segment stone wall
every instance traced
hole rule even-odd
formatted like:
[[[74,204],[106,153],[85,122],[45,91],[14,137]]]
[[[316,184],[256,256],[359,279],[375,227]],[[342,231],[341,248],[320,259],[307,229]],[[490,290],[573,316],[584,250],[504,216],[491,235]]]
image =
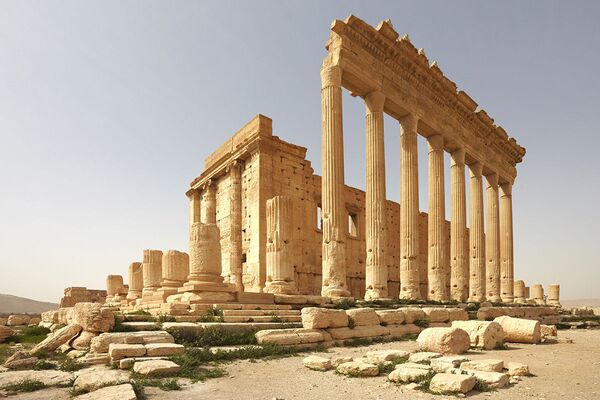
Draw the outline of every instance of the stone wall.
[[[235,159],[241,162],[242,222],[242,259],[244,291],[259,292],[265,286],[266,272],[266,201],[274,196],[283,195],[292,198],[294,208],[293,219],[294,232],[293,239],[295,279],[301,294],[321,294],[321,258],[322,236],[318,219],[321,196],[321,177],[315,174],[310,162],[305,158],[307,149],[284,141],[271,134],[270,118],[258,116],[227,141],[230,145],[220,148],[205,160],[205,172],[192,183],[192,187],[197,187],[208,179],[216,182],[217,223],[221,233],[223,276],[230,281],[231,209],[232,180],[226,171],[227,165]],[[347,284],[354,297],[363,298],[365,290],[365,191],[345,186],[345,202],[349,220],[346,238]],[[399,218],[400,206],[397,202],[387,201],[388,240],[387,248],[388,279],[389,297],[397,297],[399,293]],[[420,240],[421,292],[425,298],[427,286],[427,213],[421,213],[419,227]],[[445,230],[449,256],[450,224],[446,221]]]

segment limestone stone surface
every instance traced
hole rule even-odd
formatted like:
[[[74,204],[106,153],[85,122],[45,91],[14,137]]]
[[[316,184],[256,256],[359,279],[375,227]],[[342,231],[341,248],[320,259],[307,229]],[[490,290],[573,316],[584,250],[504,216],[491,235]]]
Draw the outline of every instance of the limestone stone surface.
[[[128,291],[126,299],[130,301],[133,301],[141,297],[144,284],[143,281],[143,267],[141,262],[134,262],[129,265],[128,272]]]
[[[308,356],[303,359],[303,365],[308,368],[314,370],[325,371],[333,368],[331,359],[323,357],[317,356]]]
[[[425,307],[427,308],[423,308],[423,311],[430,322],[444,322],[449,320],[449,314],[447,309],[445,308],[441,308]]]
[[[348,314],[343,310],[330,309],[313,307],[304,307],[301,311],[302,321],[303,327],[309,329],[335,328],[348,326]]]
[[[417,342],[421,350],[441,353],[446,354],[461,354],[467,351],[470,346],[470,339],[468,334],[464,330],[457,328],[443,328],[428,328],[422,331],[417,338]]]
[[[150,360],[148,361],[140,361],[136,362],[133,366],[133,371],[142,375],[159,376],[167,376],[176,374],[180,370],[180,366],[172,361],[166,360]]]
[[[482,162],[476,162],[469,165],[470,177],[470,225],[469,232],[470,266],[469,301],[478,302],[483,302],[486,298],[486,257],[485,236],[484,213],[483,186],[483,180],[482,176],[483,166]]]
[[[530,373],[528,365],[522,363],[516,362],[510,362],[506,363],[506,369],[508,370],[508,374],[511,376],[528,376],[531,374]]]
[[[401,337],[407,335],[415,335],[420,333],[422,329],[414,324],[396,324],[392,325],[388,325],[384,327],[389,331],[390,336]]]
[[[492,372],[473,370],[459,370],[464,372],[467,374],[475,377],[477,380],[481,380],[491,388],[501,388],[505,386],[509,383],[510,376],[508,374],[500,372]]]
[[[263,344],[294,345],[324,342],[327,341],[331,341],[331,337],[329,333],[323,330],[303,328],[297,329],[275,329],[258,331],[255,335],[258,343]]]
[[[70,324],[51,333],[41,342],[36,345],[30,350],[30,354],[34,355],[38,353],[49,352],[55,351],[57,349],[62,345],[68,342],[72,339],[77,336],[82,329],[80,325],[74,324]]]
[[[347,327],[337,328],[330,328],[326,331],[331,335],[332,339],[337,340],[342,340],[358,338],[366,338],[371,337],[386,336],[390,334],[389,328],[379,325],[371,325],[367,326],[357,326],[352,329]]]
[[[24,351],[17,351],[7,358],[3,365],[5,367],[9,369],[15,370],[26,369],[32,369],[39,360],[37,357],[32,357],[28,352]]]
[[[404,313],[400,310],[375,310],[375,311],[379,318],[380,322],[389,325],[397,324],[401,324],[405,321],[405,317]]]
[[[356,326],[364,326],[379,325],[380,321],[379,317],[375,310],[371,308],[358,308],[354,309],[345,310],[348,317],[353,320]]]
[[[132,357],[140,357],[146,355],[146,347],[142,344],[123,344],[111,343],[108,348],[108,352],[112,360],[115,361],[125,358]]]
[[[81,333],[70,342],[69,346],[76,350],[85,350],[89,348],[91,343],[91,340],[98,335],[98,333],[86,331],[81,331]]]
[[[410,307],[406,307],[408,308],[404,308],[400,309],[403,311],[405,317],[405,321],[407,324],[411,324],[418,320],[425,318],[425,314],[423,310],[420,308]]]
[[[98,365],[93,367],[83,369],[75,372],[75,380],[73,384],[74,390],[81,391],[88,391],[88,392],[96,390],[106,386],[120,385],[129,382],[129,372],[117,369],[113,369],[103,365]]]
[[[491,350],[495,348],[499,345],[503,344],[504,340],[504,332],[501,325],[499,323],[491,321],[485,321],[472,320],[468,321],[452,321],[452,327],[453,327],[462,329],[468,333],[470,340],[471,347],[482,348],[487,350]]]
[[[9,371],[0,373],[0,389],[4,388],[4,387],[18,383],[24,380],[33,380],[42,382],[45,386],[59,386],[70,385],[73,377],[73,373],[55,370],[25,370],[21,371]]]
[[[162,275],[162,251],[157,250],[145,249],[143,253],[143,293],[150,293],[156,291],[160,286]]]
[[[460,365],[461,369],[466,370],[471,370],[493,372],[502,372],[505,363],[501,360],[495,359],[479,359],[477,360],[464,362]]]
[[[429,363],[431,359],[442,357],[442,354],[438,352],[415,352],[417,353],[412,353],[409,357],[409,362],[418,363]]]
[[[169,356],[183,353],[185,350],[184,346],[180,344],[170,343],[150,343],[145,345],[146,351],[147,356]]]
[[[164,290],[180,288],[186,281],[189,273],[189,257],[187,253],[175,250],[168,250],[163,253],[161,262],[162,266],[162,273],[161,288]]]
[[[331,358],[331,363],[333,367],[337,368],[337,366],[343,363],[349,362],[353,361],[353,358],[349,356],[335,356]]]
[[[446,372],[452,369],[460,367],[461,364],[467,361],[469,361],[468,358],[461,356],[441,356],[443,357],[434,358],[430,360],[430,364],[433,371],[438,372]]]
[[[401,364],[388,375],[388,380],[395,382],[406,383],[415,382],[428,375],[429,371],[425,369],[408,367],[402,364]]]
[[[121,344],[137,344],[160,343],[174,343],[174,337],[167,332],[163,331],[140,331],[138,332],[120,332],[104,333],[92,339],[90,346],[90,351],[93,353],[108,353],[110,343]]]
[[[78,303],[73,307],[72,314],[72,322],[81,326],[83,330],[90,332],[100,333],[109,331],[115,326],[115,320],[113,312],[109,309],[103,308],[101,304],[95,303]]]
[[[92,392],[81,395],[75,397],[75,399],[80,400],[136,400],[137,398],[135,393],[131,384],[127,383],[119,385],[106,387],[96,390]]]
[[[368,377],[377,376],[379,373],[379,369],[377,365],[372,364],[363,362],[352,361],[337,365],[336,371],[340,374],[359,377]]]
[[[441,393],[466,393],[472,390],[476,383],[476,378],[472,376],[451,374],[447,373],[438,373],[432,379],[429,388],[432,392]]]
[[[266,263],[267,274],[265,291],[269,293],[286,294],[297,294],[298,292],[295,281],[294,264],[294,238],[293,215],[293,201],[291,197],[287,196],[276,196],[271,199],[267,200],[267,265]]]
[[[399,350],[392,349],[388,350],[376,350],[370,351],[366,353],[366,358],[370,360],[373,364],[377,364],[381,362],[388,361],[396,361],[404,359],[408,359],[410,353],[403,350]]]
[[[6,338],[7,338],[13,334],[13,330],[10,328],[5,326],[1,326],[0,324],[0,343],[4,342]]]
[[[541,332],[540,323],[534,320],[515,318],[507,316],[501,316],[493,320],[501,325],[504,333],[504,342],[525,343],[539,343],[541,339]]]

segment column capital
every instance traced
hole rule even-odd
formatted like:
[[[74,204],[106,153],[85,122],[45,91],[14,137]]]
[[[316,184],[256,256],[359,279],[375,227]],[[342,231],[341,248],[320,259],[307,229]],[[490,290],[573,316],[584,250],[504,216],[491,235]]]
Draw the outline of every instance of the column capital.
[[[419,119],[417,115],[409,113],[405,116],[401,117],[399,120],[402,129],[401,134],[401,135],[407,133],[416,133],[417,131],[417,127]]]
[[[444,140],[443,136],[439,134],[437,134],[427,137],[427,140],[430,147],[430,150],[443,150]]]
[[[380,91],[373,91],[364,97],[366,108],[366,114],[378,112],[383,112],[385,100],[385,94]]]
[[[499,178],[498,174],[493,172],[485,175],[486,180],[488,183],[488,187],[498,188],[498,182]]]
[[[215,183],[213,179],[209,179],[202,185],[202,189],[205,190],[213,189],[214,187],[214,183]]]
[[[459,148],[451,153],[451,165],[457,165],[464,166],[465,162],[465,152],[464,148]]]
[[[472,174],[473,175],[478,177],[482,176],[483,168],[483,164],[480,162],[475,162],[473,163],[468,165],[469,168]]]
[[[321,77],[322,88],[333,86],[337,86],[337,87],[341,86],[342,78],[342,71],[341,67],[336,65],[337,66],[331,66],[322,68],[320,73]]]
[[[200,194],[198,189],[190,189],[187,193],[186,191],[186,195],[191,201],[191,199],[198,198],[199,194]]]
[[[502,196],[512,196],[512,184],[511,182],[508,182],[500,184],[500,188],[502,193]]]

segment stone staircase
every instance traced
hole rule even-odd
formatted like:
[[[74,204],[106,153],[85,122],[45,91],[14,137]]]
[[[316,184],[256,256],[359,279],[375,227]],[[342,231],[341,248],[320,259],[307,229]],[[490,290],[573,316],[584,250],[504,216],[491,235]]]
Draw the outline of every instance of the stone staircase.
[[[286,323],[301,322],[301,311],[292,309],[290,305],[242,304],[223,304],[223,308],[219,307],[223,313],[223,321],[226,323],[263,322],[279,322]]]

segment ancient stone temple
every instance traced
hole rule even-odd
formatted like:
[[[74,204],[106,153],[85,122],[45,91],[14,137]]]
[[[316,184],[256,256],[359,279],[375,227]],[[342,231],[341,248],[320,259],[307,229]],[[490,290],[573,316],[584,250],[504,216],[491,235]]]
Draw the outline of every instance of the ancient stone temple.
[[[374,27],[353,16],[333,22],[321,71],[322,139],[322,176],[317,175],[306,158],[307,149],[273,135],[272,119],[258,114],[204,160],[204,169],[185,192],[189,200],[189,252],[144,250],[142,262],[130,264],[128,293],[120,276],[108,276],[108,300],[138,307],[159,307],[168,313],[185,306],[195,309],[209,302],[300,302],[302,296],[317,304],[325,299],[351,297],[372,300],[391,298],[444,301],[545,302],[535,286],[531,300],[525,282],[514,279],[512,201],[512,187],[525,152],[476,102],[444,75],[436,62],[430,62],[422,48],[417,50],[406,35],[400,37],[387,20]],[[344,174],[344,143],[342,90],[365,100],[366,190],[346,186]],[[400,136],[400,204],[387,199],[384,127],[385,113],[397,121],[397,131],[388,133]],[[426,139],[428,147],[427,214],[419,210],[418,134]],[[551,288],[551,303],[558,304],[558,286]],[[446,220],[445,198],[450,198],[450,221]],[[445,171],[444,157],[450,157],[450,171]],[[450,175],[450,187],[444,187],[446,174]]]
[[[190,199],[190,223],[201,221],[214,211],[221,238],[223,276],[239,289],[252,292],[273,291],[340,297],[349,296],[371,299],[398,297],[409,299],[495,301],[513,302],[514,281],[512,217],[512,186],[516,177],[516,165],[526,152],[464,92],[445,76],[435,62],[430,63],[423,50],[414,47],[407,36],[399,37],[387,20],[375,28],[352,16],[346,20],[334,22],[321,72],[322,90],[322,176],[315,175],[309,161],[305,159],[306,149],[273,137],[271,119],[258,115],[205,160],[205,171],[193,181],[187,194]],[[366,191],[348,187],[344,181],[342,92],[343,88],[364,99],[366,111]],[[401,205],[386,199],[383,119],[385,113],[396,119],[401,142]],[[423,135],[428,141],[428,215],[419,211],[417,135]],[[446,151],[451,157],[450,188],[444,188],[444,158]],[[450,221],[445,220],[445,196],[450,192]],[[470,196],[470,227],[467,223],[466,194]],[[468,169],[470,175],[468,193],[465,173]]]

